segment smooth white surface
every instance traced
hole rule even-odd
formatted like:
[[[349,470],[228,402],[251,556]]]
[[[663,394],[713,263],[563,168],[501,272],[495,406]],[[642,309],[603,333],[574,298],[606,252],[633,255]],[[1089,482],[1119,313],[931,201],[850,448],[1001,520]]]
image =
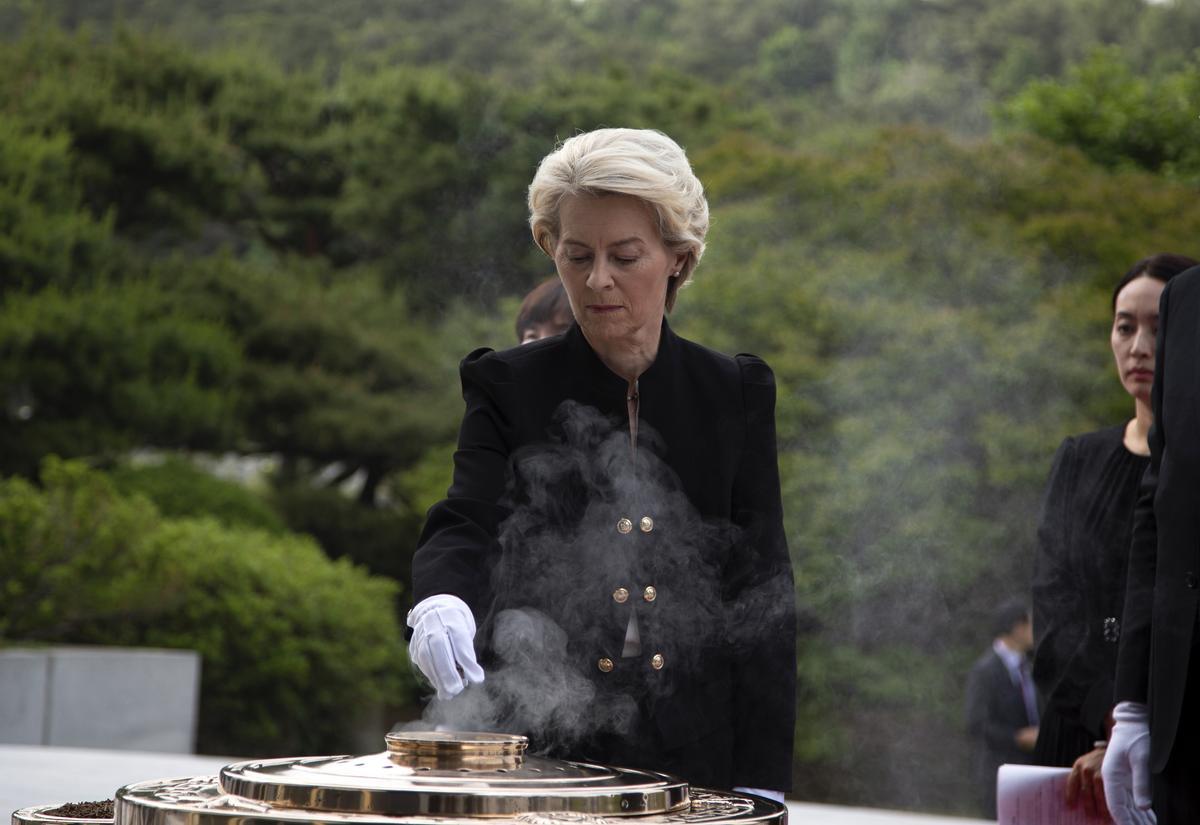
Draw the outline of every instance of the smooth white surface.
[[[18,808],[44,804],[101,800],[111,798],[116,789],[129,783],[152,779],[215,774],[222,766],[239,760],[232,757],[213,757],[121,751],[0,745],[0,823]],[[789,825],[971,825],[981,820],[793,802],[789,801]]]
[[[76,748],[59,748],[35,746],[0,745],[0,823],[15,810],[33,805],[110,799],[120,786],[144,780],[214,774],[223,766],[237,760],[233,758]]]
[[[787,804],[789,811],[789,825],[986,825],[986,820],[874,809],[795,802],[789,800]]]

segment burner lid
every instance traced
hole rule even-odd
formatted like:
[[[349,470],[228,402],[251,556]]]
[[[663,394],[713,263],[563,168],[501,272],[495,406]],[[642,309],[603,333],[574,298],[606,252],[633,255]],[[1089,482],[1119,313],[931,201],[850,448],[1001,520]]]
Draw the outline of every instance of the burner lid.
[[[689,805],[688,787],[684,781],[656,772],[526,757],[527,737],[497,733],[410,732],[387,734],[387,752],[371,755],[249,761],[226,766],[218,778],[224,793],[278,807],[330,812],[401,816],[504,817],[533,812],[570,812],[609,816],[657,814],[683,809]]]
[[[227,766],[219,775],[137,782],[117,790],[113,820],[81,820],[55,816],[52,804],[27,808],[14,812],[11,825],[468,825],[490,816],[490,825],[755,825],[787,825],[786,807],[751,795],[691,788],[679,779],[661,773],[525,757],[526,738],[512,735],[437,732],[388,734],[386,752],[363,757],[318,757],[249,761]]]
[[[481,820],[421,814],[399,818],[375,813],[352,814],[278,807],[229,794],[217,782],[214,776],[183,779],[146,781],[125,787],[118,792],[116,818],[103,825],[470,825]],[[630,820],[572,811],[527,812],[486,822],[507,825],[615,825],[632,822],[642,825],[787,825],[786,807],[769,800],[736,793],[692,789],[689,806],[677,811],[647,815]],[[14,825],[51,825],[36,819],[37,809],[27,809],[14,815]],[[52,825],[67,825],[60,821]]]

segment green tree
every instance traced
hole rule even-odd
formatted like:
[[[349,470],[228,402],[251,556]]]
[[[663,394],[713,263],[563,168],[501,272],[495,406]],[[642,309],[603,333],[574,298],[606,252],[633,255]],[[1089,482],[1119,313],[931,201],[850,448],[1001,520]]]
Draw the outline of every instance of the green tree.
[[[6,391],[8,425],[0,429],[0,469],[33,476],[42,457],[51,454],[113,458],[133,447],[148,445],[210,449],[224,447],[236,426],[236,382],[242,366],[239,347],[221,327],[173,309],[171,297],[151,283],[131,283],[121,286],[100,284],[67,292],[53,287],[32,295],[12,295],[0,305],[0,387]]]
[[[101,280],[113,270],[115,263],[111,221],[107,215],[99,218],[81,208],[80,188],[72,172],[72,161],[68,138],[65,134],[34,134],[21,129],[17,120],[0,119],[0,298],[11,292],[36,290],[49,285],[68,286],[80,271],[92,279]]]
[[[1040,80],[1029,85],[1002,110],[1007,123],[1064,145],[1075,146],[1094,161],[1108,167],[1137,167],[1191,182],[1200,181],[1200,122],[1195,115],[1200,105],[1200,61],[1195,61],[1185,69],[1154,77],[1136,72],[1124,54],[1114,48],[1095,52],[1087,61],[1072,69],[1062,81]]]

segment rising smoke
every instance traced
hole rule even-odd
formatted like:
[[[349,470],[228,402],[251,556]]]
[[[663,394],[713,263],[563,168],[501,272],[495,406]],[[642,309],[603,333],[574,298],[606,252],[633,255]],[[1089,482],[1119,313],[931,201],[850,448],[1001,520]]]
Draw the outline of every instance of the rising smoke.
[[[488,678],[449,701],[432,701],[418,726],[525,733],[534,753],[571,754],[602,737],[631,737],[657,701],[666,701],[700,670],[700,658],[720,647],[752,641],[791,612],[792,588],[788,570],[739,592],[733,601],[724,590],[731,552],[740,534],[734,525],[703,518],[687,498],[674,471],[661,459],[665,443],[643,422],[637,452],[632,453],[626,421],[607,418],[594,409],[567,400],[556,413],[548,442],[515,453],[508,501],[512,513],[499,530],[500,559],[492,573],[493,605],[480,620],[476,643]],[[626,634],[634,612],[642,645],[626,645]],[[601,677],[596,666],[600,656],[614,660],[614,672]],[[646,664],[656,652],[665,656],[670,666],[655,671]],[[623,535],[615,527],[625,517],[635,526]],[[622,603],[612,597],[621,586],[630,594]],[[654,520],[650,531],[640,529],[643,516]],[[654,587],[653,600],[647,600],[646,587]]]

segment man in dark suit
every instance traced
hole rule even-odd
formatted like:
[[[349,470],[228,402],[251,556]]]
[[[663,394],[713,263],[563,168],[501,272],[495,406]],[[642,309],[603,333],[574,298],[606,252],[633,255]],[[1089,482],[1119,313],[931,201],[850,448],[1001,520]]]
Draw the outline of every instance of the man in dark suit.
[[[1120,825],[1157,821],[1162,825],[1200,822],[1200,747],[1196,744],[1200,726],[1200,633],[1196,632],[1200,569],[1200,268],[1194,268],[1169,281],[1160,298],[1155,376],[1152,393],[1154,423],[1149,435],[1151,458],[1136,508],[1115,691],[1114,724],[1102,770],[1110,813]]]
[[[967,728],[976,743],[976,767],[985,817],[994,819],[996,815],[996,775],[1000,764],[1029,764],[1037,737],[1037,704],[1027,655],[1034,645],[1029,604],[1021,600],[1009,600],[996,611],[994,626],[995,638],[991,649],[977,660],[970,671],[967,682]]]

